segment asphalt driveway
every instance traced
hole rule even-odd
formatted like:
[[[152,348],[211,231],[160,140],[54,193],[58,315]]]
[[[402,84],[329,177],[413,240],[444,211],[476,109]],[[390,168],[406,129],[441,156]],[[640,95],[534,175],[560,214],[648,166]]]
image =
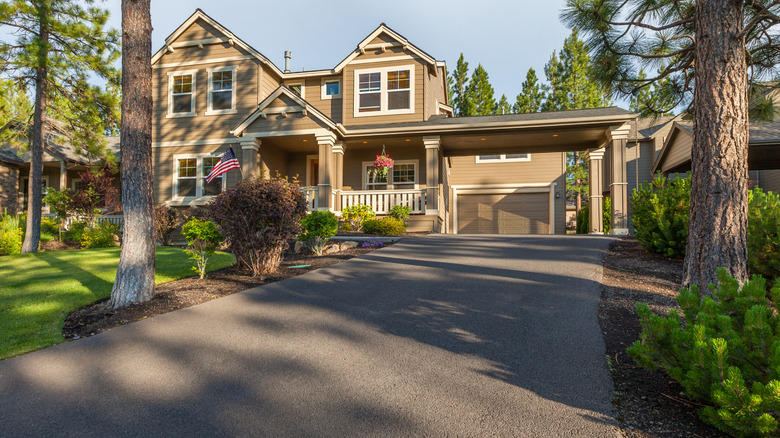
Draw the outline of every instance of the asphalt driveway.
[[[615,436],[612,387],[597,317],[602,258],[611,238],[586,236],[433,236],[405,240],[391,247],[305,275],[115,329],[99,335],[0,362],[0,436]]]

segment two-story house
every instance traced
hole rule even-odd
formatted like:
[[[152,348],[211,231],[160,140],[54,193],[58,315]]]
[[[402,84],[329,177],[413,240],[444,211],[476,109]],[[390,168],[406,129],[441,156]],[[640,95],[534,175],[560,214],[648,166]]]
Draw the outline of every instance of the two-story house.
[[[329,209],[339,214],[342,207],[359,203],[371,205],[380,216],[398,203],[413,208],[412,229],[452,233],[564,233],[566,150],[589,151],[593,181],[607,180],[608,187],[593,183],[590,202],[600,204],[604,192],[611,193],[616,232],[625,232],[627,219],[626,156],[628,124],[636,115],[616,107],[543,113],[454,118],[448,99],[446,66],[383,23],[333,68],[309,71],[281,70],[263,55],[199,9],[165,40],[165,45],[152,57],[154,101],[153,140],[156,202],[178,207],[203,205],[212,197],[246,177],[277,174],[297,177],[307,193],[310,209]],[[209,183],[204,179],[228,147],[233,147],[243,167]],[[373,161],[384,151],[396,162],[384,177],[373,170]],[[600,217],[593,216],[594,232],[600,232]]]

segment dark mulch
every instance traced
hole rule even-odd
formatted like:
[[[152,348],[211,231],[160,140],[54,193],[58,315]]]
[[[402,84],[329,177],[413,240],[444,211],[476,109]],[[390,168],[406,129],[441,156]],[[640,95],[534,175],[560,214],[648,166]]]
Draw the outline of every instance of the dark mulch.
[[[57,239],[46,242],[40,243],[40,249],[43,251],[54,251],[67,250],[80,249],[81,247],[78,242],[71,241],[61,242]]]
[[[274,275],[263,280],[252,277],[234,267],[212,272],[203,280],[196,278],[188,278],[157,285],[154,298],[149,302],[122,309],[115,310],[106,308],[107,299],[99,301],[71,313],[66,319],[62,334],[68,341],[90,336],[115,327],[198,304],[251,288],[297,276],[313,270],[338,263],[370,252],[374,248],[354,248],[335,253],[318,256],[289,253],[285,254],[281,267]],[[288,268],[297,265],[311,265],[307,268],[297,269]]]
[[[728,436],[701,421],[697,413],[700,404],[687,398],[681,386],[661,371],[650,371],[637,365],[625,351],[639,336],[641,329],[635,310],[636,302],[645,302],[657,313],[664,314],[677,307],[676,298],[682,278],[682,260],[667,259],[659,255],[643,250],[635,238],[629,237],[614,243],[604,261],[603,287],[599,309],[599,318],[611,367],[616,393],[615,401],[624,433],[630,437],[715,437]]]

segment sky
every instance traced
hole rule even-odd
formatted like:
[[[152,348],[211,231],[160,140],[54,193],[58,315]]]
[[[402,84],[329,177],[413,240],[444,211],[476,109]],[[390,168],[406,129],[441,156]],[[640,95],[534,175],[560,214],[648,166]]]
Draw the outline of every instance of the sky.
[[[486,68],[497,100],[505,93],[512,104],[530,67],[534,67],[540,79],[544,79],[543,68],[554,49],[559,51],[570,31],[560,21],[559,16],[565,0],[446,0],[398,0],[386,3],[346,0],[249,1],[245,0],[179,0],[173,1],[152,1],[153,53],[162,47],[165,38],[199,8],[267,57],[279,67],[284,68],[284,50],[292,51],[292,71],[333,68],[382,22],[437,59],[447,61],[448,72],[453,70],[461,51],[472,70],[480,63]],[[110,26],[119,29],[121,25],[121,0],[107,0],[102,5],[111,11]]]

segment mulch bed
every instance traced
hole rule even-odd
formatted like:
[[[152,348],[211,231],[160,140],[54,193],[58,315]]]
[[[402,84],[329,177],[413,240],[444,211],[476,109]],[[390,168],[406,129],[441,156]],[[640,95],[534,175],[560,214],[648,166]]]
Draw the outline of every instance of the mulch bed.
[[[636,302],[646,302],[656,313],[665,314],[677,306],[676,299],[682,279],[682,260],[670,259],[645,251],[632,236],[614,243],[604,262],[599,318],[611,367],[616,394],[614,402],[619,412],[619,420],[626,437],[714,437],[729,436],[700,421],[697,412],[700,404],[687,398],[683,392],[683,388],[661,371],[650,371],[637,365],[625,350],[639,337],[641,329],[635,310]]]
[[[320,268],[338,263],[371,252],[374,248],[352,248],[337,253],[325,254],[319,257],[307,254],[286,253],[279,270],[271,277],[262,280],[250,276],[234,267],[208,273],[206,279],[187,278],[157,285],[154,298],[148,302],[122,309],[106,309],[107,298],[68,314],[63,330],[63,336],[70,341],[94,335],[108,329],[191,306],[255,287],[293,277]],[[308,268],[294,269],[288,267],[298,265],[312,265]]]

